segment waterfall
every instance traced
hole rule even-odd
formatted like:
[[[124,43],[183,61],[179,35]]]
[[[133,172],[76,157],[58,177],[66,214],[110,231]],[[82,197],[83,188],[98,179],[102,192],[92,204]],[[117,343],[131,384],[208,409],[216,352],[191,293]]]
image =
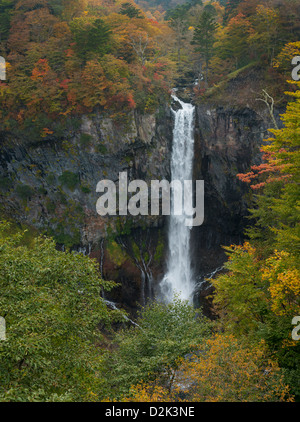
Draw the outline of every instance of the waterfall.
[[[171,213],[169,221],[168,236],[168,249],[169,249],[166,274],[160,284],[160,288],[163,300],[167,302],[171,301],[176,293],[182,299],[192,301],[192,296],[194,288],[194,283],[191,265],[190,238],[191,228],[185,225],[186,214],[178,215],[174,215],[174,204],[177,199],[172,188],[171,193]],[[183,180],[192,180],[194,149],[194,137],[193,133],[194,117],[194,106],[183,102],[173,95],[173,99],[180,104],[181,108],[176,111],[172,110],[175,118],[173,136],[173,140],[171,160],[171,180],[180,180],[183,185]]]

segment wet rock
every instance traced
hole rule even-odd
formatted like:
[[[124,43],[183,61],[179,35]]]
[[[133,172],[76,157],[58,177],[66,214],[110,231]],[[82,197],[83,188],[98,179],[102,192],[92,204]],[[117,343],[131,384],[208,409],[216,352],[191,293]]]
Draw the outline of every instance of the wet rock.
[[[178,110],[182,109],[182,106],[179,101],[178,101],[174,99],[172,99],[171,106],[174,111],[178,111]]]

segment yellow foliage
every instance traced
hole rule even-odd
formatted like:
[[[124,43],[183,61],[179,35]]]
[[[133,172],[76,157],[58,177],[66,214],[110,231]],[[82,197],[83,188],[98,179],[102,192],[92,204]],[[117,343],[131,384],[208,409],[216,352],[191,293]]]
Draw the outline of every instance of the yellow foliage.
[[[142,383],[136,386],[132,386],[130,392],[129,397],[121,399],[124,402],[168,402],[172,400],[168,392],[164,387],[157,385],[150,385]]]
[[[226,402],[234,401],[238,402],[255,401],[294,401],[289,392],[289,388],[284,382],[277,363],[266,358],[266,350],[263,342],[258,346],[253,345],[247,348],[232,335],[217,334],[212,338],[198,346],[195,354],[187,359],[182,359],[181,364],[176,371],[171,392],[157,382],[150,384],[140,384],[131,388],[130,395],[121,401],[158,402],[170,401],[181,402],[189,401],[198,402]]]
[[[202,345],[194,358],[184,362],[181,370],[183,375],[180,379],[180,384],[184,383],[189,385],[188,397],[193,401],[277,401],[282,401],[286,399],[291,399],[288,393],[288,387],[284,385],[282,377],[278,375],[279,369],[276,363],[266,359],[264,345],[254,346],[250,348],[245,347],[232,335],[217,334],[214,338],[208,340],[206,345]]]
[[[274,62],[273,67],[283,69],[290,71],[291,67],[291,61],[293,57],[298,56],[300,55],[300,41],[295,41],[297,42],[291,42],[286,44],[276,58]]]
[[[300,290],[300,275],[298,269],[290,265],[290,253],[283,251],[275,251],[274,255],[266,261],[267,266],[262,269],[262,278],[268,281],[269,285],[269,290],[271,297],[271,307],[274,313],[278,315],[286,315],[290,314],[293,315],[299,313],[300,308],[299,304]]]

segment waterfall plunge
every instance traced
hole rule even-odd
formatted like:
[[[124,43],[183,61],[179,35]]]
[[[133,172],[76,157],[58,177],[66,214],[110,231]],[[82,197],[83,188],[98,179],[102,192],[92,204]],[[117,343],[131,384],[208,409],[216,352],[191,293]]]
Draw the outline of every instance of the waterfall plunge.
[[[191,266],[190,241],[190,236],[191,228],[185,225],[186,216],[183,211],[182,215],[174,215],[174,202],[176,198],[172,189],[171,204],[171,214],[169,222],[168,241],[169,254],[167,264],[167,271],[163,279],[160,284],[162,299],[166,302],[171,302],[175,293],[182,299],[192,301],[192,295],[194,287],[193,276]],[[173,112],[175,117],[171,162],[171,180],[179,180],[183,183],[184,180],[192,180],[194,145],[193,127],[194,121],[194,106],[183,102],[173,95],[173,99],[179,103],[182,108]]]

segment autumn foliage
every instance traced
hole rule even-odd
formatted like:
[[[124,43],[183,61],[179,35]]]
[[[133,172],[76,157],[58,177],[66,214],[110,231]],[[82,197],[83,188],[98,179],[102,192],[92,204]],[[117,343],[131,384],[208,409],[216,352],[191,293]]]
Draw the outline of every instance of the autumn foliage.
[[[284,382],[283,377],[276,363],[270,359],[266,359],[265,350],[263,344],[248,349],[232,335],[217,334],[195,348],[195,354],[186,359],[182,359],[176,374],[171,391],[167,389],[162,385],[156,384],[140,384],[131,388],[129,397],[123,398],[123,401],[172,402],[227,402],[294,401],[290,395],[288,386]]]
[[[262,147],[263,157],[263,164],[252,166],[250,172],[237,175],[240,180],[250,184],[256,193],[251,211],[252,226],[246,230],[250,240],[242,245],[235,245],[225,248],[229,257],[225,265],[227,271],[212,282],[215,288],[214,302],[216,311],[220,317],[221,326],[231,333],[241,336],[245,336],[252,342],[262,338],[266,340],[266,344],[285,371],[285,379],[292,388],[296,397],[300,397],[299,382],[300,378],[299,367],[299,344],[291,338],[292,318],[300,313],[300,279],[299,256],[300,245],[299,184],[300,108],[300,98],[299,83],[296,82],[297,91],[287,93],[293,100],[288,103],[286,111],[282,116],[283,128],[268,129],[275,136],[266,140],[267,144]]]
[[[67,118],[89,112],[95,109],[117,116],[136,108],[148,112],[153,112],[164,98],[169,96],[172,79],[172,62],[163,50],[158,40],[171,32],[166,24],[147,18],[141,10],[134,6],[122,8],[123,2],[110,3],[100,0],[88,2],[66,1],[54,8],[51,1],[21,0],[11,5],[10,29],[5,39],[0,42],[1,50],[7,51],[5,55],[9,64],[7,81],[0,84],[0,96],[2,128],[8,130],[24,129],[28,126],[36,127],[40,135],[45,134],[44,127],[56,131],[54,121],[63,123]],[[125,14],[127,10],[137,10],[136,14]]]
[[[250,0],[190,1],[184,4],[162,0],[141,1],[143,9],[132,0],[0,0],[0,55],[7,59],[7,81],[0,81],[0,132],[21,142],[47,141],[73,135],[83,115],[95,113],[123,122],[136,113],[156,113],[169,102],[171,89],[177,83],[191,85],[195,103],[205,101],[215,92],[217,100],[224,100],[227,82],[242,79],[249,69],[259,72],[268,99],[279,99],[286,108],[279,123],[271,108],[272,125],[261,149],[261,160],[237,178],[251,187],[250,227],[246,230],[247,242],[223,248],[228,257],[221,275],[209,281],[213,288],[213,322],[207,320],[200,311],[178,301],[168,304],[153,303],[142,310],[136,323],[126,329],[127,317],[119,312],[110,313],[100,296],[100,287],[110,289],[113,285],[97,278],[95,265],[86,257],[58,252],[51,240],[37,240],[33,248],[20,246],[20,238],[1,234],[0,263],[6,272],[0,300],[13,310],[8,314],[19,349],[12,343],[1,342],[0,349],[6,364],[1,363],[0,394],[5,401],[82,401],[100,401],[108,397],[112,400],[158,402],[287,401],[300,400],[300,341],[296,342],[291,337],[293,316],[300,315],[300,205],[299,200],[300,82],[290,81],[291,58],[300,55],[298,1],[282,0]],[[114,318],[123,327],[108,338],[101,336],[95,328],[99,321],[114,322]],[[58,179],[72,191],[78,183],[78,175],[66,170]],[[30,195],[32,187],[25,185],[15,189],[20,199]],[[75,206],[60,213],[58,222],[62,225]],[[78,294],[82,282],[87,295]],[[283,91],[287,85],[291,88],[283,100]],[[33,315],[41,319],[45,329],[41,331],[41,326]],[[23,307],[17,307],[15,291]],[[251,89],[247,87],[249,96],[242,101],[248,104]],[[79,323],[75,318],[80,304]],[[57,243],[67,244],[65,237]],[[49,279],[55,288],[49,290]],[[243,95],[236,91],[231,96]],[[8,231],[6,223],[1,230]]]

